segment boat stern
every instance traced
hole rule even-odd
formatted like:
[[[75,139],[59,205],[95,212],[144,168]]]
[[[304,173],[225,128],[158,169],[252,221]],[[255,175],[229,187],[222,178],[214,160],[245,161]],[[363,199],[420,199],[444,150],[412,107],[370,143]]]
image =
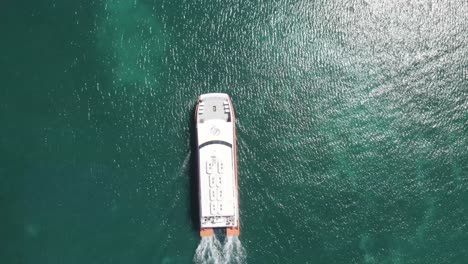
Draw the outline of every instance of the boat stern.
[[[233,227],[226,227],[226,235],[229,236],[239,236],[240,232],[240,228],[238,224],[237,226]]]
[[[200,237],[206,237],[213,236],[214,232],[212,228],[200,228]]]

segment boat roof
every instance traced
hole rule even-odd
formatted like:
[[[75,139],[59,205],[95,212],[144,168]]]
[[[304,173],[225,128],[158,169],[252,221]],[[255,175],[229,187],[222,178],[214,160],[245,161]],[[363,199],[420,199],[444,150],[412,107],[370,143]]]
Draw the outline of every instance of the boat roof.
[[[199,104],[199,115],[198,117],[200,122],[204,122],[217,119],[229,122],[230,120],[230,99],[228,95],[224,93],[211,93],[205,94],[200,95]]]
[[[214,98],[218,98],[218,97],[226,99],[229,99],[229,95],[225,93],[206,93],[208,94],[204,94],[200,95],[200,99]]]

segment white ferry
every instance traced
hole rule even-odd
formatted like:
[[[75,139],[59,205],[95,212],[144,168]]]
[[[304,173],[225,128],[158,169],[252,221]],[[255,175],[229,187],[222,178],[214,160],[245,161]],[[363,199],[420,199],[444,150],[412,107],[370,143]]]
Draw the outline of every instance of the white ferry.
[[[210,93],[199,96],[195,114],[197,134],[198,160],[199,203],[200,219],[200,236],[212,236],[214,228],[224,228],[227,235],[239,235],[239,219],[236,148],[235,117],[232,103],[229,96],[223,93]]]

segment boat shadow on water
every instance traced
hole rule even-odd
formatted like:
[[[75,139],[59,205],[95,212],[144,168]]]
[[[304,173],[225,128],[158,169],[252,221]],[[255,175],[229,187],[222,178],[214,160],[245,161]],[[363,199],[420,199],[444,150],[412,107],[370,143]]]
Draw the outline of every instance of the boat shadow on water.
[[[194,118],[194,114],[196,110],[196,105],[194,105],[190,114],[189,122],[190,146],[190,151],[191,155],[190,158],[188,174],[189,179],[189,193],[188,197],[189,201],[188,203],[189,205],[188,212],[192,227],[195,233],[198,235],[200,224],[199,212],[198,185],[198,176],[197,153],[197,143],[196,126]]]

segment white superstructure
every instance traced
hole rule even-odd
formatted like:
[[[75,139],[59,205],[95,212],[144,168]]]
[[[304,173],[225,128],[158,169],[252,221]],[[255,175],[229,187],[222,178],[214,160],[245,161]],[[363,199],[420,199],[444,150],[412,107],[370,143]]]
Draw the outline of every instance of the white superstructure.
[[[228,227],[227,233],[230,234],[238,235],[238,224],[239,220],[238,207],[237,176],[236,154],[235,143],[235,119],[231,101],[227,94],[219,93],[202,94],[199,98],[196,114],[198,157],[199,187],[200,225],[200,235],[212,235],[212,228]]]

